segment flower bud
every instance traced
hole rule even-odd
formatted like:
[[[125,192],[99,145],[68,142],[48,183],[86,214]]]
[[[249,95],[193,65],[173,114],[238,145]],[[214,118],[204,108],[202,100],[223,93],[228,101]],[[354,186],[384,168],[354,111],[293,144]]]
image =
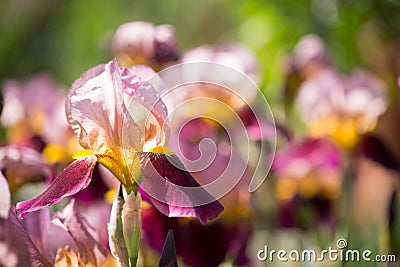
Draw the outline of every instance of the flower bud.
[[[122,214],[122,218],[123,234],[128,252],[131,266],[136,266],[136,264],[138,257],[139,244],[141,235],[141,217],[140,213],[141,209],[141,202],[142,200],[140,194],[132,192],[125,197],[125,202],[123,205]]]
[[[117,194],[113,203],[111,212],[110,217],[110,221],[108,225],[109,243],[110,248],[112,255],[116,258],[117,266],[122,267],[129,266],[129,259],[128,252],[125,241],[123,233],[122,218],[122,213],[124,202],[125,202],[122,193],[122,185],[120,184]]]

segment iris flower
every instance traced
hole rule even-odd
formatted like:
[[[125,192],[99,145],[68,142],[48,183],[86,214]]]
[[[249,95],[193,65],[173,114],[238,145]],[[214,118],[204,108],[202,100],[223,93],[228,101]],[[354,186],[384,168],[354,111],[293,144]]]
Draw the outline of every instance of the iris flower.
[[[11,145],[0,148],[0,191],[1,195],[0,204],[0,218],[6,218],[11,204],[11,197],[15,191],[16,191],[25,183],[35,181],[40,175],[47,179],[51,179],[53,176],[53,170],[45,161],[40,153],[32,149],[24,147],[19,147],[12,145]]]
[[[342,183],[342,160],[340,151],[329,139],[323,138],[316,139],[312,138],[308,138],[299,142],[293,143],[285,150],[278,151],[274,158],[273,169],[277,178],[275,190],[276,196],[279,202],[279,213],[278,218],[280,227],[309,227],[315,222],[320,222],[331,227],[335,227],[335,213],[334,208],[340,192]],[[301,211],[305,209],[311,208],[312,213],[308,217],[301,216]]]
[[[146,83],[144,79],[155,73],[147,66],[120,67],[115,59],[107,64],[96,66],[85,73],[78,79],[73,84],[66,101],[66,115],[70,125],[78,137],[80,144],[85,150],[76,155],[76,160],[64,169],[46,190],[33,199],[17,203],[17,210],[19,217],[23,217],[30,212],[51,205],[65,197],[73,195],[88,186],[91,180],[93,168],[97,162],[103,165],[111,171],[122,184],[127,192],[136,192],[143,179],[144,186],[163,186],[156,183],[156,179],[160,176],[170,183],[185,187],[200,186],[188,172],[174,166],[170,162],[180,162],[178,158],[168,149],[164,147],[167,143],[168,135],[168,113],[166,107],[152,86]],[[216,200],[203,206],[178,206],[150,197],[152,204],[164,214],[171,217],[197,217],[204,223],[208,220],[215,218],[223,209],[222,205]],[[147,125],[135,122],[128,112],[127,103],[132,99],[149,110],[153,121]],[[176,190],[165,187],[156,189],[164,192],[175,199],[183,194]],[[190,200],[190,195],[185,198]]]
[[[129,66],[137,64],[146,64],[157,70],[161,69],[167,65],[174,62],[178,59],[178,51],[175,39],[175,31],[173,26],[165,24],[156,26],[151,23],[143,21],[135,21],[120,25],[113,36],[112,45],[113,54],[115,55],[120,65],[125,66]]]
[[[370,74],[361,70],[357,70],[353,72],[348,76],[344,76],[334,70],[327,69],[302,84],[297,98],[296,103],[301,115],[308,126],[311,137],[329,136],[340,147],[351,150],[357,143],[360,135],[364,134],[373,130],[377,123],[379,116],[383,114],[387,108],[386,89],[384,84],[379,80]]]

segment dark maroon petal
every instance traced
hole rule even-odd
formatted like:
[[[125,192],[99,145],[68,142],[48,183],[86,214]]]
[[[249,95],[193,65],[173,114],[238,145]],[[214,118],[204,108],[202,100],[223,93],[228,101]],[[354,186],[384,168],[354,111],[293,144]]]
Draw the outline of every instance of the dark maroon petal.
[[[161,255],[159,263],[159,267],[178,267],[176,252],[175,242],[174,235],[172,230],[169,230],[168,234],[167,235]]]
[[[364,156],[378,163],[387,168],[395,170],[400,170],[400,164],[387,147],[380,139],[374,136],[370,135],[366,135],[362,137],[358,146],[358,152]]]
[[[236,261],[238,266],[245,261],[243,253],[245,253],[245,245],[248,237],[244,225],[242,225],[243,221],[235,221],[233,225],[219,218],[211,222],[204,225],[197,220],[191,219],[169,218],[162,214],[153,207],[147,207],[142,209],[142,229],[143,245],[146,245],[160,252],[162,250],[165,237],[170,228],[173,231],[176,243],[176,250],[177,254],[187,266],[200,267],[204,266],[211,267],[219,267],[221,263],[228,258]]]
[[[92,172],[97,160],[97,156],[91,156],[87,157],[81,158],[72,163],[63,170],[55,179],[46,190],[33,199],[17,203],[17,213],[20,218],[23,218],[28,213],[41,208],[49,206],[65,197],[73,195],[87,187],[91,180],[92,176]]]
[[[224,209],[220,202],[218,201],[199,185],[189,172],[185,170],[183,164],[176,155],[168,155],[160,153],[146,152],[139,152],[138,154],[141,160],[141,166],[144,179],[143,187],[145,191],[149,196],[153,205],[162,213],[170,217],[196,217],[204,223],[218,216]],[[195,187],[200,188],[196,195],[190,194],[185,189]],[[204,199],[207,204],[199,206],[194,204]]]
[[[79,210],[75,200],[73,200],[61,211],[56,213],[53,218],[53,223],[61,227],[67,231],[73,239],[78,249],[80,258],[83,263],[89,263],[94,266],[100,266],[106,257],[107,253],[100,243],[94,238],[92,234],[92,230],[87,221],[83,216]]]

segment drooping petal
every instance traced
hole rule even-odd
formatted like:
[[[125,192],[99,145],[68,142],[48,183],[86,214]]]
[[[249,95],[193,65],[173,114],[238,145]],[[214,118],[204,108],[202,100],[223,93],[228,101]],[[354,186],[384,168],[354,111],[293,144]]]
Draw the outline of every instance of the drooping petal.
[[[186,171],[182,163],[177,156],[173,154],[169,155],[160,153],[148,152],[137,153],[141,159],[141,166],[144,178],[144,182],[143,186],[145,191],[149,196],[153,205],[161,212],[170,217],[182,217],[186,216],[193,217],[197,217],[203,223],[216,217],[224,210],[223,206],[212,196],[198,184],[188,171]],[[191,189],[197,188],[196,194],[192,194]],[[204,205],[195,204],[200,202],[209,203]]]
[[[121,150],[122,144],[122,130],[127,120],[133,120],[123,114],[127,114],[122,94],[122,83],[119,71],[119,67],[115,60],[105,65],[100,65],[89,70],[76,80],[72,86],[66,101],[66,112],[69,123],[79,138],[79,142],[84,148],[93,150],[94,153],[105,154],[111,149],[117,157],[122,158]],[[133,121],[129,121],[129,131],[135,133],[136,137],[132,145],[135,150],[140,150],[142,145],[141,131]]]
[[[39,250],[36,246],[32,240],[21,222],[17,217],[14,209],[12,208],[9,213],[8,222],[9,222],[13,225],[12,226],[18,233],[22,238],[24,242],[31,261],[31,266],[49,267],[53,266],[52,265]],[[13,238],[16,239],[15,235]],[[23,248],[18,248],[21,249]]]
[[[0,193],[2,197],[0,199],[0,218],[7,218],[11,202],[10,196],[11,197],[9,188],[8,183],[6,179],[3,175],[1,171],[0,174]]]
[[[56,213],[53,218],[53,223],[65,229],[71,236],[74,240],[79,252],[79,259],[82,263],[87,264],[90,266],[100,266],[103,261],[105,260],[107,253],[98,241],[93,236],[90,230],[91,230],[86,220],[80,212],[76,203],[73,199],[62,211]]]
[[[51,247],[49,238],[51,230],[50,229],[50,211],[47,209],[43,209],[35,212],[29,213],[25,218],[24,222],[26,227],[25,228],[29,234],[31,239],[40,252],[49,260],[53,258],[52,251],[52,247]],[[58,238],[62,240],[61,236],[57,236]]]
[[[90,156],[78,159],[65,168],[55,179],[46,190],[33,199],[17,203],[17,212],[19,217],[23,218],[29,212],[45,207],[49,206],[65,197],[73,195],[83,189],[87,187],[91,180],[92,176],[92,172],[97,160],[97,156]]]

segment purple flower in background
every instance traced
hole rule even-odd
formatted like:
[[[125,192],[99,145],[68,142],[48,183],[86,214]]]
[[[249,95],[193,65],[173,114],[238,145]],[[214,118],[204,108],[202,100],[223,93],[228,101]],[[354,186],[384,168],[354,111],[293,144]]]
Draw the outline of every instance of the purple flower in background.
[[[378,118],[387,108],[386,92],[384,84],[371,75],[364,71],[359,70],[355,71],[349,76],[343,76],[333,70],[327,69],[310,79],[304,82],[300,88],[296,101],[296,105],[302,117],[308,126],[311,137],[327,136],[331,138],[341,147],[348,149],[352,149],[358,140],[358,136],[374,129]]]
[[[281,199],[288,199],[293,198],[297,193],[306,198],[310,198],[321,193],[331,199],[336,199],[342,178],[340,175],[341,167],[341,155],[339,149],[327,139],[314,139],[310,138],[298,143],[291,143],[288,148],[277,152],[273,164],[273,170],[277,177],[277,196]]]
[[[330,59],[327,50],[323,41],[319,36],[311,34],[304,36],[299,40],[290,56],[287,68],[287,75],[283,93],[285,104],[292,104],[298,92],[300,86],[304,81],[309,79],[326,69],[331,68]]]
[[[19,187],[25,183],[31,182],[36,180],[41,176],[48,180],[52,179],[54,174],[52,169],[46,162],[41,154],[34,150],[29,148],[12,146],[0,147],[0,190],[1,194],[0,205],[0,217],[6,218],[11,204],[11,194],[15,192]]]
[[[71,155],[77,151],[79,145],[73,137],[73,133],[65,117],[64,103],[66,93],[48,74],[41,74],[32,77],[26,83],[22,83],[12,80],[8,80],[3,84],[2,91],[4,95],[5,101],[3,112],[1,116],[1,124],[7,128],[7,143],[14,144],[20,146],[30,147],[38,151],[42,151],[47,160],[51,163],[59,163],[63,167],[70,162]]]
[[[273,165],[274,173],[276,177],[275,191],[279,204],[279,218],[281,226],[296,226],[305,227],[304,222],[301,222],[301,207],[305,207],[310,206],[313,214],[310,218],[317,217],[314,219],[330,225],[334,225],[334,204],[340,192],[342,181],[342,161],[339,149],[327,139],[314,139],[310,138],[298,143],[293,143],[286,149],[277,152]]]
[[[61,143],[67,139],[72,133],[65,118],[63,106],[65,99],[65,93],[48,74],[41,74],[33,77],[24,84],[13,80],[8,80],[3,84],[2,91],[4,95],[5,103],[1,119],[1,124],[8,129],[8,137],[11,143],[20,144],[36,135],[40,136],[45,143]]]
[[[302,37],[297,44],[293,51],[292,56],[291,68],[296,71],[301,71],[304,78],[308,78],[312,76],[312,74],[320,70],[330,66],[330,58],[324,43],[322,39],[316,35],[310,34]]]
[[[129,66],[139,64],[145,64],[150,66],[157,70],[160,69],[169,63],[176,61],[178,58],[178,53],[175,40],[175,32],[173,26],[169,25],[160,25],[156,26],[148,22],[140,21],[136,21],[123,24],[118,28],[114,35],[112,46],[113,52],[121,66]]]
[[[191,62],[201,61],[206,62],[210,62],[222,64],[230,67],[244,74],[254,81],[255,83],[259,83],[259,68],[258,59],[250,49],[240,44],[236,43],[227,43],[213,46],[205,45],[195,48],[186,52],[182,57],[181,61],[182,63]]]

